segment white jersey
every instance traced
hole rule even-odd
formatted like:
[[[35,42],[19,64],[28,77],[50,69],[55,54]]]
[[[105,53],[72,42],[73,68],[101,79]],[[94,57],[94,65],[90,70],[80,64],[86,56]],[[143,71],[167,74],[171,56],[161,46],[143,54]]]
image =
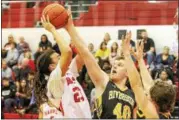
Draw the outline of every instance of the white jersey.
[[[91,118],[91,115],[89,103],[83,90],[81,86],[76,79],[77,75],[78,77],[78,72],[77,68],[76,61],[77,60],[73,59],[70,65],[69,69],[66,73],[65,76],[61,77],[61,71],[59,65],[59,63],[55,70],[54,69],[50,75],[50,76],[47,87],[48,90],[47,95],[50,100],[57,108],[61,108],[61,109],[63,112],[64,116],[66,116],[66,118]],[[61,107],[59,106],[61,102]]]
[[[43,119],[48,118],[48,119],[59,118],[63,118],[63,116],[61,112],[55,107],[49,106],[48,103],[44,103],[43,105],[42,103],[42,110],[43,114],[42,112],[43,116]]]

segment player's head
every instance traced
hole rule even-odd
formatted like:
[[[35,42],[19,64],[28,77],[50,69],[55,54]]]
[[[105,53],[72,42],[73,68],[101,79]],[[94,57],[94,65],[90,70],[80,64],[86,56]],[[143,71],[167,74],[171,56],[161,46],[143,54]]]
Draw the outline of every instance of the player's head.
[[[120,56],[122,57],[117,57],[115,60],[111,70],[111,79],[115,82],[117,82],[121,80],[127,80],[127,70],[124,65],[125,61],[124,62],[124,57]]]
[[[34,85],[35,83],[34,87],[35,85],[35,91],[34,91],[37,102],[37,103],[40,107],[40,103],[41,104],[48,101],[48,98],[46,94],[47,92],[46,86],[48,81],[48,76],[50,75],[51,71],[53,71],[57,65],[60,58],[59,59],[59,54],[57,54],[54,50],[48,49],[50,50],[46,50],[42,55],[41,54],[37,60],[37,72],[35,76],[35,80]]]
[[[175,102],[176,95],[176,91],[173,85],[170,84],[166,82],[162,81],[156,81],[154,85],[151,87],[150,92],[150,96],[152,101],[156,107],[159,113],[160,112],[169,112],[173,111],[174,106]]]

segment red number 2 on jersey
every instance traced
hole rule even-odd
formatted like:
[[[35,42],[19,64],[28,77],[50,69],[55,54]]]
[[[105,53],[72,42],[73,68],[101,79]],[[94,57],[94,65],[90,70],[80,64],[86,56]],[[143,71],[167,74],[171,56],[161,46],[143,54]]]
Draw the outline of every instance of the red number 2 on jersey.
[[[76,102],[80,102],[84,101],[84,98],[79,87],[75,87],[72,89],[74,93],[74,101]]]

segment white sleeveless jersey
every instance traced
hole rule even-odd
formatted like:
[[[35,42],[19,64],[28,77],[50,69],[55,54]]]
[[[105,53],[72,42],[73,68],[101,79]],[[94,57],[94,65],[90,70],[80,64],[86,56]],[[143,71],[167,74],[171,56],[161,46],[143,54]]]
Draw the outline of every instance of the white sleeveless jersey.
[[[58,110],[57,109],[56,107],[49,106],[48,103],[45,103],[42,105],[43,109],[42,107],[43,111],[42,110],[43,114],[43,119],[48,118],[48,119],[59,118],[63,118],[63,117],[62,113]]]
[[[64,94],[62,96],[62,104],[64,112],[64,114],[66,117],[67,118],[91,118],[91,113],[89,103],[87,98],[83,90],[83,89],[76,79],[77,75],[78,77],[78,72],[77,68],[76,61],[77,60],[73,59],[69,68],[69,69],[66,74],[63,78],[64,82]]]
[[[61,70],[58,64],[55,70],[53,70],[51,74],[48,82],[47,87],[48,90],[47,95],[50,100],[57,108],[61,108],[62,112],[63,110],[63,115],[67,117],[64,118],[91,118],[91,115],[89,103],[83,90],[81,86],[76,79],[77,75],[78,77],[78,72],[77,68],[76,61],[77,60],[73,59],[70,65],[69,69],[66,73],[66,75],[62,77],[61,74]],[[60,105],[61,103],[61,107]]]

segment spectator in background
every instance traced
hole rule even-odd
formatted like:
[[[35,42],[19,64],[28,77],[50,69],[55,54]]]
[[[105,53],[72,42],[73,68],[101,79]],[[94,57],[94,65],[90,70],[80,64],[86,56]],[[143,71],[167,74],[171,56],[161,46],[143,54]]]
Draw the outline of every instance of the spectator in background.
[[[11,43],[15,43],[16,46],[16,44],[14,38],[12,34],[11,33],[8,37],[8,42],[5,44],[3,49],[2,50],[2,56],[1,56],[3,59],[6,58],[8,50],[12,49],[11,48]]]
[[[32,90],[34,86],[34,85],[35,72],[34,71],[30,71],[28,74],[27,82],[28,88]]]
[[[111,39],[110,34],[109,33],[105,33],[105,35],[103,41],[103,43],[104,41],[107,45],[108,43]]]
[[[77,50],[74,44],[71,42],[70,45],[69,45],[72,50],[72,58],[74,58],[76,56],[77,52]]]
[[[9,83],[9,79],[7,78],[2,78],[2,82],[1,95],[2,95],[1,98],[2,101],[1,101],[5,109],[4,113],[5,112],[9,113],[12,112],[12,108],[15,108],[16,110],[16,106],[17,104],[15,98],[16,89],[14,85],[12,85]]]
[[[89,51],[94,55],[95,55],[94,46],[92,43],[89,43],[88,46]]]
[[[156,56],[155,63],[156,67],[159,69],[161,69],[163,66],[172,67],[174,63],[174,59],[173,55],[170,55],[169,51],[170,53],[170,51],[169,47],[165,46],[163,49],[163,53],[160,54]]]
[[[111,72],[111,66],[109,61],[108,60],[104,60],[103,63],[103,65],[102,70],[108,74],[109,76]]]
[[[100,45],[100,48],[96,51],[95,56],[95,57],[99,57],[98,56],[103,60],[107,59],[109,57],[110,51],[107,47],[107,46],[106,42],[102,42]]]
[[[4,60],[2,60],[2,75],[1,73],[2,77],[1,75],[2,78],[6,77],[7,78],[11,81],[12,81],[12,72],[11,67],[10,69],[7,65],[7,62]]]
[[[172,84],[172,82],[168,77],[168,75],[167,70],[164,69],[160,72],[159,77],[159,78],[155,80],[164,81],[168,82],[166,83]]]
[[[15,47],[15,43],[11,43],[11,48],[12,49],[8,50],[7,57],[5,59],[7,63],[10,67],[15,66],[13,65],[17,64],[17,59],[18,61],[19,54],[16,48]]]
[[[47,35],[45,34],[44,33],[41,37],[41,40],[39,44],[39,49],[42,49],[42,51],[52,48],[52,44],[48,39]]]
[[[19,51],[19,55],[21,55],[21,53],[23,53],[25,51],[30,51],[29,44],[25,41],[23,36],[22,35],[19,39],[19,43],[17,45],[17,50]]]
[[[150,66],[152,63],[154,59],[155,55],[155,44],[153,40],[154,39],[149,38],[147,32],[148,31],[142,31],[141,36],[144,42],[144,56],[147,60],[147,64]]]
[[[31,70],[31,68],[29,66],[29,59],[28,58],[24,58],[22,62],[21,66],[17,67],[18,68],[14,68],[15,76],[17,81],[19,81],[23,79],[27,79],[28,75],[28,74]]]
[[[29,90],[27,83],[26,85],[26,80],[24,79],[23,78],[20,82],[20,86],[19,91],[16,92],[16,96],[18,97],[20,103],[19,107],[22,108],[27,107],[29,105],[32,92],[30,88]]]
[[[61,54],[60,49],[57,44],[56,42],[52,47],[52,49],[56,51],[60,56]]]
[[[15,43],[15,47],[16,49],[17,45],[14,39],[14,37],[11,33],[8,37],[8,41],[4,46],[5,51],[6,50],[10,50],[11,48],[11,43]]]
[[[21,66],[22,60],[25,58],[27,58],[29,62],[28,63],[28,64],[32,71],[35,71],[35,64],[33,59],[32,58],[32,53],[30,51],[27,51],[23,52],[23,54],[21,54],[18,60],[18,66]]]
[[[112,66],[113,64],[115,59],[118,53],[118,46],[117,42],[114,42],[111,47],[109,57],[109,61]]]

